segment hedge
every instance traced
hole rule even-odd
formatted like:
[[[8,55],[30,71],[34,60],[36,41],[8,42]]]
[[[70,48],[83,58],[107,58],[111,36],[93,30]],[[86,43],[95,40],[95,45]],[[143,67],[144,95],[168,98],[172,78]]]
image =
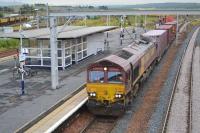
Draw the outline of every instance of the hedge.
[[[0,39],[0,49],[15,49],[19,47],[19,40],[17,39]]]

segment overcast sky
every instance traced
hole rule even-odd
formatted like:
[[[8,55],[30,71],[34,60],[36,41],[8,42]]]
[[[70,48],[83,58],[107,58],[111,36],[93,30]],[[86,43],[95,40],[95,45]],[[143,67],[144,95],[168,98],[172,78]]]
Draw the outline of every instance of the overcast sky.
[[[121,4],[126,4],[124,5],[133,4],[137,4],[152,3],[156,3],[173,2],[194,2],[199,3],[200,1],[198,0],[0,0],[0,2],[2,1],[6,1],[6,2],[10,1],[11,2],[18,2],[35,3],[48,3],[52,5],[104,5]]]

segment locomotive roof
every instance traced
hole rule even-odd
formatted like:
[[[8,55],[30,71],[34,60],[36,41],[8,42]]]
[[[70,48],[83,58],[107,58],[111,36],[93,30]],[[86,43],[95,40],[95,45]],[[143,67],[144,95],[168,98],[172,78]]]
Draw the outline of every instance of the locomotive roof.
[[[142,57],[145,53],[145,51],[149,49],[149,48],[153,46],[153,43],[149,42],[148,44],[142,44],[144,43],[137,45],[138,44],[134,45],[130,45],[129,44],[128,49],[133,51],[131,52],[134,53],[134,56],[131,57],[127,60],[130,62],[134,65],[136,62],[137,64],[138,59]],[[125,49],[127,49],[126,47]]]
[[[159,36],[165,33],[167,31],[165,30],[153,30],[149,31],[143,34],[143,36]]]
[[[119,51],[116,53],[102,59],[98,61],[97,62],[97,63],[105,61],[107,61],[115,64],[118,65],[123,68],[124,71],[126,71],[130,69],[130,63],[132,63],[134,67],[135,62],[136,63],[137,63],[139,58],[144,55],[145,51],[154,45],[150,42],[148,43],[136,42],[138,43],[133,43],[130,45],[122,49],[121,51],[126,51],[130,57],[128,59],[127,57],[129,56],[122,57],[119,53],[121,52]],[[125,54],[124,52],[123,54]],[[131,57],[130,55],[131,53]]]
[[[121,67],[126,71],[129,69],[129,62],[126,60],[118,56],[113,54],[114,55],[111,55],[102,59],[102,60],[96,62],[108,61],[120,66]]]
[[[168,29],[172,28],[172,25],[161,25],[156,29],[168,30]]]

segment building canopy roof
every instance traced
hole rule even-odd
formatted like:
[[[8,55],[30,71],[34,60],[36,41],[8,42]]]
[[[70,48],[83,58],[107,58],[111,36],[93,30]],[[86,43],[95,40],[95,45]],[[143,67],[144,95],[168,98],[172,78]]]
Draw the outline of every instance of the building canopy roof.
[[[76,38],[79,37],[96,33],[101,32],[102,32],[110,30],[117,28],[118,27],[112,26],[101,26],[93,27],[75,26],[65,26],[63,30],[63,26],[58,26],[57,29],[57,34],[58,32],[57,38],[60,39]],[[23,38],[30,38],[45,39],[49,39],[50,37],[50,29],[48,28],[40,28],[42,29],[27,30],[22,32],[21,33],[23,36]],[[20,32],[13,32],[11,33],[5,33],[0,35],[1,38],[20,38],[20,33]]]

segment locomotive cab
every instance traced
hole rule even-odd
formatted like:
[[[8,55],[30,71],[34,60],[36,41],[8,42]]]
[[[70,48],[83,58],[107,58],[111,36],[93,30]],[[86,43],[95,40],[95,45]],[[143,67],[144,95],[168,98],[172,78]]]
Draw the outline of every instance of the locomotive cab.
[[[87,106],[92,113],[99,115],[103,114],[104,116],[105,114],[112,115],[119,115],[119,113],[123,113],[120,111],[124,110],[125,92],[126,80],[126,76],[125,72],[121,67],[117,65],[107,61],[102,61],[104,62],[99,62],[92,65],[88,68],[87,75],[87,86],[86,86],[89,98]],[[112,111],[117,111],[117,113]]]

